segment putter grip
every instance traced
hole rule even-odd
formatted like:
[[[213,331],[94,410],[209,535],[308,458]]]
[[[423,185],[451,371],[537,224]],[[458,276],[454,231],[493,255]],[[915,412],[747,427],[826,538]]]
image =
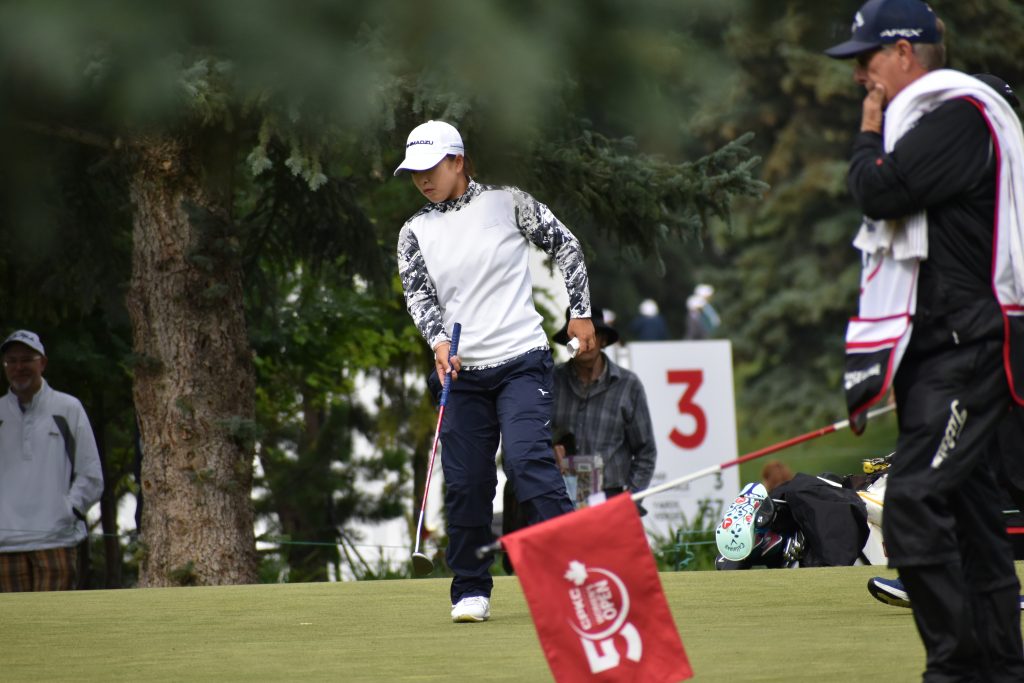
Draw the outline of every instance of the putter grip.
[[[449,363],[453,356],[457,355],[461,331],[461,324],[456,322],[453,326],[448,357]],[[440,406],[445,406],[448,398],[451,381],[451,377],[450,373],[446,373],[443,384],[443,388],[440,400]]]

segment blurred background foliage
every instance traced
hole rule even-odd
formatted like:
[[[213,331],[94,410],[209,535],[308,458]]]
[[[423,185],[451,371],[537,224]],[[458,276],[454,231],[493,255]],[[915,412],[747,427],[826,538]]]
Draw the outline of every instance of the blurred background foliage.
[[[103,531],[116,536],[112,505],[133,489],[136,461],[130,328],[123,299],[131,268],[131,161],[153,136],[177,139],[231,192],[221,202],[245,261],[247,322],[257,373],[257,506],[270,538],[315,540],[320,546],[276,553],[277,579],[323,580],[325,563],[343,562],[333,545],[353,536],[351,523],[407,516],[419,499],[433,426],[432,407],[422,388],[429,355],[405,314],[393,272],[397,231],[422,200],[406,179],[391,179],[409,129],[428,118],[447,119],[460,127],[481,181],[518,184],[551,206],[585,243],[594,298],[618,313],[622,330],[643,298],[657,300],[675,337],[684,334],[685,300],[697,282],[713,283],[724,336],[733,342],[741,452],[843,417],[840,383],[845,322],[856,304],[857,258],[849,245],[858,217],[845,191],[845,157],[859,118],[861,96],[848,65],[822,57],[821,49],[846,37],[857,2],[706,0],[427,1],[259,0],[96,0],[0,1],[0,254],[0,328],[28,327],[41,333],[52,355],[47,374],[54,386],[81,397],[94,423],[109,471]],[[947,23],[952,67],[996,73],[1015,85],[1024,82],[1024,8],[1011,0],[938,0],[931,4]],[[106,562],[102,585],[121,585],[117,562]],[[867,448],[864,441],[836,446],[844,457]],[[800,459],[793,469],[833,469],[826,457],[821,468]],[[868,432],[884,450],[892,431]],[[361,439],[373,455],[355,454]]]

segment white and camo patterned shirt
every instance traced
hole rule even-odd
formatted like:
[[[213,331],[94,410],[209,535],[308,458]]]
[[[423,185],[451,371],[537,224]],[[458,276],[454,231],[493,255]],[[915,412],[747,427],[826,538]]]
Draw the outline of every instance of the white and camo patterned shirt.
[[[398,266],[408,310],[431,349],[448,340],[454,322],[462,324],[459,353],[464,369],[494,366],[538,348],[546,348],[548,343],[532,298],[532,280],[528,264],[529,243],[535,244],[555,260],[563,276],[568,293],[572,317],[590,318],[590,299],[587,272],[579,242],[546,206],[518,188],[482,185],[471,180],[465,193],[456,199],[426,205],[405,223],[398,238]]]

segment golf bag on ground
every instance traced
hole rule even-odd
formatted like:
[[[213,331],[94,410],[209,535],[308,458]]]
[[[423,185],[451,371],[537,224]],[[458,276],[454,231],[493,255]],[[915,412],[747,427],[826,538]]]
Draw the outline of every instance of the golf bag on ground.
[[[720,553],[715,567],[722,570],[746,569],[757,566],[772,568],[839,566],[858,564],[881,564],[885,563],[884,548],[881,542],[881,514],[887,464],[883,460],[865,462],[867,474],[842,477],[831,474],[816,476],[799,473],[790,480],[772,489],[757,508],[757,514],[737,517],[735,510],[751,487],[746,487],[725,515],[719,529],[741,527],[745,522],[751,526],[747,533],[752,535],[749,554],[740,558],[724,549],[725,535],[715,531]]]

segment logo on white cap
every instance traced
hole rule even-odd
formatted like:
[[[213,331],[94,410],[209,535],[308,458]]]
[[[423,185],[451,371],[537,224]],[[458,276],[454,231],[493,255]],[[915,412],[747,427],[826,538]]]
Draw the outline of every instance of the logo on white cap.
[[[45,356],[45,351],[39,337],[36,333],[26,330],[17,330],[8,336],[0,346],[0,351],[5,350],[11,343],[20,343],[25,345]]]
[[[394,175],[398,175],[402,170],[417,171],[427,170],[435,166],[448,155],[465,155],[464,146],[461,136],[455,127],[443,121],[431,120],[418,126],[411,131],[407,140],[405,157],[401,164],[395,169]]]

